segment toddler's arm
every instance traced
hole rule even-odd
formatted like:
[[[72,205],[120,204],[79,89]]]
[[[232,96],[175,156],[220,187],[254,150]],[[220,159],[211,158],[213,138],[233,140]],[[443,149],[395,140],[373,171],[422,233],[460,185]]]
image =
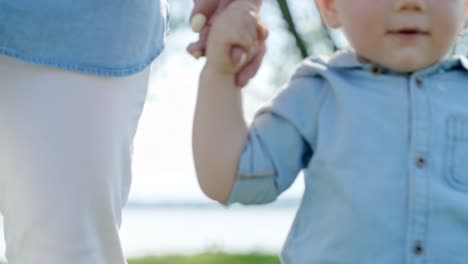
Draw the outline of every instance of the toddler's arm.
[[[260,49],[264,49],[264,40],[266,36],[266,30],[260,25],[257,15],[257,7],[248,1],[234,1],[213,20],[206,50],[207,61],[200,78],[198,96],[196,106],[193,133],[193,148],[195,165],[200,185],[205,194],[211,198],[224,203],[229,197],[237,172],[237,164],[247,136],[247,126],[243,116],[242,107],[241,92],[236,83],[236,75],[242,68],[244,63],[251,60],[253,55]],[[240,46],[246,53],[238,57],[238,61],[232,62],[230,54],[233,46]],[[263,55],[254,59],[261,60]]]

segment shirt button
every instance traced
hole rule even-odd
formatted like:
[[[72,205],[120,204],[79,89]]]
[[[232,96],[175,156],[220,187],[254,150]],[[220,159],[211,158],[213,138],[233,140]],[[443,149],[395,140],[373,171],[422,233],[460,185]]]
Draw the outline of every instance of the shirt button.
[[[422,168],[425,167],[426,163],[427,163],[425,158],[423,156],[419,156],[416,160],[416,165],[418,168]]]
[[[423,82],[422,79],[418,78],[417,79],[416,77],[415,82],[417,86],[417,87],[421,88],[423,86]]]
[[[371,69],[371,70],[374,75],[378,75],[381,74],[382,70],[379,66],[375,65],[373,65]]]
[[[414,245],[413,249],[413,253],[418,256],[422,255],[424,251],[424,248],[421,241],[419,240],[417,240]]]

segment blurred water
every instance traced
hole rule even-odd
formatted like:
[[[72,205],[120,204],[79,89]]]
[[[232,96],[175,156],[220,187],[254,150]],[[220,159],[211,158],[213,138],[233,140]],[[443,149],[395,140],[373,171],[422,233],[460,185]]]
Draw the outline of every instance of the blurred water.
[[[145,206],[129,205],[124,211],[121,232],[121,237],[124,250],[127,257],[137,257],[147,255],[182,254],[193,254],[209,250],[222,250],[226,252],[240,253],[254,251],[261,251],[275,254],[279,252],[286,237],[297,208],[293,202],[285,205],[276,205],[245,207],[235,206],[228,209],[214,205],[169,205]],[[1,253],[0,260],[4,261],[5,246],[3,232],[0,232],[0,249]]]
[[[209,250],[221,250],[229,252],[247,252],[256,250],[274,253],[278,253],[286,237],[289,228],[292,223],[296,208],[288,207],[271,209],[267,207],[235,208],[228,210],[218,207],[211,207],[199,209],[195,208],[187,209],[168,208],[146,211],[142,209],[130,209],[126,211],[123,225],[121,231],[122,242],[127,256],[139,256],[147,254],[191,254]]]

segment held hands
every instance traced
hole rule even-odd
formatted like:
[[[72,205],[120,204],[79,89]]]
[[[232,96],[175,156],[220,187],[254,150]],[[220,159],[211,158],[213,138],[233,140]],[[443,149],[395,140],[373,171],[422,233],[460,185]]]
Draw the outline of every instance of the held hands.
[[[261,0],[194,0],[195,6],[192,12],[191,24],[194,31],[200,33],[200,39],[196,42],[189,45],[187,49],[194,57],[198,58],[204,55],[207,55],[207,66],[212,71],[218,74],[231,75],[235,75],[236,86],[243,87],[255,75],[259,68],[263,59],[266,50],[265,41],[268,34],[266,28],[260,24],[258,16],[258,10],[260,6]]]

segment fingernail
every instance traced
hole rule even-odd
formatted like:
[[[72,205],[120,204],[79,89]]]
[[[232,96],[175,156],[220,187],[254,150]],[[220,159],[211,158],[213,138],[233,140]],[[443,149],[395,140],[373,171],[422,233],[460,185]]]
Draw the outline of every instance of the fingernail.
[[[206,16],[200,13],[197,14],[192,17],[190,24],[191,23],[192,30],[197,33],[201,32],[201,31],[205,25],[207,20]]]
[[[201,51],[198,50],[191,53],[191,54],[195,59],[199,59],[203,55]]]

